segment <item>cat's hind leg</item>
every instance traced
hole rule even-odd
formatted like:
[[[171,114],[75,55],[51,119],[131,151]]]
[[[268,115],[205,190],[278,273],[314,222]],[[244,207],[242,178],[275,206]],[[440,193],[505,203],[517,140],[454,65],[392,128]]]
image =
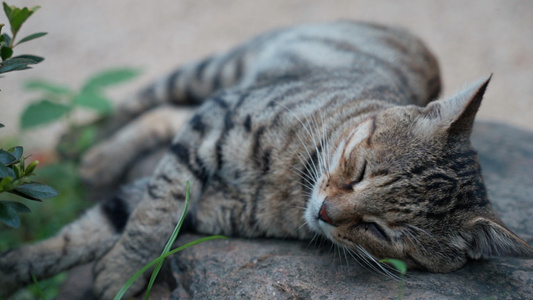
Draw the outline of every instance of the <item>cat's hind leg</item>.
[[[78,265],[98,259],[112,247],[118,239],[128,219],[129,215],[140,200],[145,189],[148,179],[141,179],[126,187],[114,197],[102,202],[89,210],[77,220],[66,226],[55,236],[35,244],[22,246],[0,254],[0,297],[5,297],[21,287],[30,283],[32,274],[38,279],[46,278]]]

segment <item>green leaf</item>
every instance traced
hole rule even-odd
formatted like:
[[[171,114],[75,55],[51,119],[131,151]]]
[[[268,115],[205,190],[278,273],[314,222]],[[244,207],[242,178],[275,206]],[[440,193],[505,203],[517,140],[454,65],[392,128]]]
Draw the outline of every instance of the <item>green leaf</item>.
[[[44,60],[44,58],[36,56],[30,55],[20,55],[22,56],[13,57],[4,61],[0,64],[0,73],[5,73],[5,72],[29,69],[28,65],[32,64],[36,64]]]
[[[2,178],[11,177],[12,179],[16,177],[14,171],[10,168],[5,166],[4,164],[0,163],[0,178]]]
[[[32,68],[27,65],[29,64],[6,64],[0,63],[0,73],[4,73],[8,72],[24,70],[29,69],[31,69]],[[8,59],[7,61],[9,61]]]
[[[61,104],[54,103],[47,100],[42,100],[28,106],[23,113],[21,117],[21,125],[22,129],[25,129],[48,123],[57,120],[63,116],[71,110],[71,107]]]
[[[140,74],[139,70],[128,68],[121,68],[117,69],[113,69],[102,72],[95,75],[86,82],[82,90],[90,90],[102,88],[112,85],[118,84],[123,82],[128,81],[134,78]]]
[[[18,45],[31,40],[47,35],[47,32],[38,32],[40,33],[35,33],[25,37],[18,42],[17,43],[16,45]]]
[[[28,183],[30,184],[25,184],[18,187],[14,190],[16,194],[29,199],[34,200],[41,200],[50,198],[58,195],[57,191],[51,187],[43,184],[35,183]]]
[[[4,125],[0,123],[0,128],[6,127]]]
[[[40,6],[35,6],[31,8],[30,11],[30,15],[32,14],[41,8]]]
[[[14,228],[18,228],[20,225],[20,219],[18,215],[20,213],[30,213],[31,211],[27,206],[19,202],[9,201],[0,201],[0,221],[4,222],[7,225]]]
[[[392,265],[401,275],[399,288],[398,297],[396,297],[400,300],[402,299],[402,294],[404,286],[404,277],[407,271],[407,267],[405,263],[403,261],[396,259],[387,258],[379,260],[380,263],[386,263]]]
[[[43,58],[38,56],[32,55],[21,55],[11,58],[11,60],[16,60],[19,62],[24,62],[28,64],[36,64],[41,62],[45,59]]]
[[[5,165],[15,162],[17,159],[15,156],[7,151],[3,150],[0,149],[0,163],[1,163]]]
[[[397,271],[403,275],[405,275],[407,271],[407,267],[405,263],[403,261],[396,259],[387,258],[385,259],[379,260],[380,263],[386,263],[392,265]]]
[[[21,177],[20,167],[19,169],[18,165],[13,165],[13,167],[12,168],[16,176],[15,178],[17,178],[17,179]]]
[[[79,151],[83,152],[87,150],[93,145],[97,135],[97,131],[95,126],[87,126],[89,127],[82,129],[81,133],[77,142],[76,148],[80,150]]]
[[[14,201],[0,201],[0,203],[1,203],[12,208],[16,213],[31,213],[31,210],[27,206],[22,203]]]
[[[68,87],[61,85],[56,84],[41,80],[32,80],[27,82],[24,86],[26,89],[31,90],[40,90],[48,93],[62,95],[71,94],[73,93]]]
[[[12,6],[11,18],[8,18],[11,26],[11,30],[14,37],[18,32],[22,25],[27,19],[31,14],[29,9],[27,7],[23,7],[22,9]]]
[[[14,209],[10,206],[5,204],[6,202],[1,200],[0,205],[0,221],[4,222],[7,226],[14,228],[18,228],[20,225],[20,218]]]
[[[110,114],[112,111],[112,106],[110,100],[98,93],[94,91],[84,90],[81,94],[77,95],[73,100],[73,104],[77,106],[81,106],[95,110],[101,114]]]
[[[32,162],[28,165],[28,166],[25,171],[25,174],[23,175],[28,176],[32,174],[32,173],[35,169],[39,163],[39,162],[40,161],[36,160]]]
[[[3,35],[2,33],[3,40],[5,43],[5,45],[9,45],[11,41],[11,37],[6,33],[4,33]]]
[[[4,11],[9,21],[12,17],[12,8],[4,2],[3,1],[3,5]]]
[[[9,152],[18,160],[20,159],[23,153],[23,147],[21,146],[17,146],[9,149],[8,152]]]
[[[0,191],[5,192],[10,192],[13,188],[12,184],[14,180],[15,176],[14,174],[13,176],[9,176],[5,177],[0,180]],[[11,171],[13,170],[11,169],[10,169]]]
[[[13,50],[11,48],[7,47],[2,47],[0,50],[0,56],[2,60],[5,60],[11,57],[13,53]]]

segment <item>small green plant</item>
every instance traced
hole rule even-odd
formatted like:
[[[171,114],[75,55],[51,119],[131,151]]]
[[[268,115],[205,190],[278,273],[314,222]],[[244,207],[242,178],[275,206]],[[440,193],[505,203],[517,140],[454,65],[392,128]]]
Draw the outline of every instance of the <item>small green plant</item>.
[[[51,187],[31,181],[31,177],[35,175],[34,171],[39,161],[33,161],[26,167],[26,159],[23,155],[23,148],[19,145],[6,150],[0,149],[0,194],[10,193],[28,199],[38,201],[56,196],[58,193]],[[42,57],[31,55],[22,55],[13,57],[14,48],[21,44],[46,35],[45,32],[34,33],[24,38],[17,42],[16,38],[22,25],[39,7],[27,8],[28,7],[19,8],[15,6],[10,6],[3,2],[3,8],[11,28],[11,37],[7,32],[0,35],[0,73],[29,69],[29,65],[38,63],[44,60]],[[0,198],[0,220],[8,226],[16,228],[20,227],[20,218],[18,214],[23,213],[29,213],[30,209],[22,203],[17,201],[7,201]],[[0,24],[0,33],[5,25]],[[0,128],[5,127],[1,123]]]
[[[13,57],[14,48],[21,44],[43,36],[47,34],[46,32],[38,32],[25,37],[17,42],[16,38],[23,23],[36,11],[41,7],[37,6],[30,8],[27,7],[19,8],[15,6],[10,6],[3,1],[3,8],[9,22],[11,29],[11,35],[4,33],[0,35],[0,73],[29,69],[29,65],[36,64],[44,60],[42,57],[31,55],[21,55]],[[0,32],[3,28],[4,24],[0,24]]]
[[[165,258],[182,250],[203,242],[215,239],[227,239],[227,237],[219,235],[204,237],[184,245],[172,250],[170,250],[178,235],[185,218],[189,202],[189,196],[190,190],[189,183],[187,180],[186,189],[186,196],[184,209],[180,218],[173,232],[160,256],[149,263],[142,268],[133,276],[127,281],[114,298],[114,300],[120,300],[133,283],[145,272],[150,268],[155,265],[155,267],[152,273],[145,295],[145,299],[148,300],[154,282],[161,268]]]
[[[23,149],[20,145],[6,150],[0,149],[0,193],[10,193],[30,200],[41,201],[58,195],[57,191],[49,186],[32,181],[30,177],[35,176],[34,171],[39,162],[35,160],[26,166],[26,160],[23,156]],[[11,227],[18,228],[20,225],[20,220],[19,213],[29,213],[31,210],[21,202],[0,200],[0,221]],[[0,123],[0,128],[4,126]]]
[[[61,120],[68,120],[68,130],[74,134],[67,135],[58,146],[58,151],[68,157],[72,157],[76,159],[93,144],[96,137],[96,129],[95,125],[82,125],[74,123],[71,116],[77,109],[88,109],[97,114],[97,118],[103,118],[109,115],[113,112],[112,103],[106,95],[106,89],[117,84],[125,82],[134,78],[139,74],[139,71],[131,68],[116,68],[97,73],[88,79],[79,90],[75,90],[63,85],[43,80],[33,80],[26,83],[25,88],[31,91],[36,91],[41,93],[39,100],[35,101],[27,107],[26,107],[21,116],[20,123],[22,129],[29,129],[44,125]]]
[[[398,298],[400,300],[402,299],[402,295],[404,284],[404,277],[407,271],[407,267],[405,263],[403,261],[396,259],[386,258],[378,261],[381,263],[385,263],[390,265],[396,269],[400,274],[400,282]]]
[[[50,123],[58,120],[63,117],[68,117],[77,108],[87,108],[94,111],[101,116],[105,116],[112,113],[112,104],[108,97],[105,96],[105,89],[109,87],[135,78],[139,73],[138,71],[130,68],[115,69],[107,70],[94,75],[86,81],[77,92],[63,85],[58,84],[42,80],[34,80],[26,83],[25,88],[34,91],[39,91],[43,93],[41,99],[28,106],[24,111],[21,118],[21,128],[26,129]]]

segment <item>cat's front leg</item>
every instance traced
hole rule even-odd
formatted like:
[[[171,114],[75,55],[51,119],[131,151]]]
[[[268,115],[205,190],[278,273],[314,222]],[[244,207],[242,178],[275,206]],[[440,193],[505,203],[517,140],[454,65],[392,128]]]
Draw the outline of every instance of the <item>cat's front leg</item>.
[[[184,210],[186,191],[186,182],[190,181],[190,196],[191,202],[197,201],[201,195],[203,183],[179,155],[170,151],[162,160],[158,166],[148,186],[143,199],[132,214],[119,240],[109,252],[99,260],[94,269],[95,278],[93,289],[98,299],[112,299],[124,284],[130,278],[148,263],[159,256]],[[140,278],[128,291],[127,295],[132,295],[138,292],[145,286],[146,278]]]
[[[93,148],[89,150],[83,158],[80,171],[84,181],[90,184],[94,187],[106,186],[116,184],[118,179],[122,178],[125,172],[131,169],[131,165],[138,161],[143,154],[154,152],[159,149],[164,149],[168,147],[172,139],[178,131],[189,118],[192,112],[192,109],[174,107],[169,105],[164,105],[147,112],[135,119]]]

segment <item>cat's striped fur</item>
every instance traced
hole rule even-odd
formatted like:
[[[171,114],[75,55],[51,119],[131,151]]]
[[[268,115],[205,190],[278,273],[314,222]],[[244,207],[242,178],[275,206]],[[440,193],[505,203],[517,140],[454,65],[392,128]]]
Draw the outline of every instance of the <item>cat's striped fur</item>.
[[[365,259],[390,257],[405,260],[409,266],[436,272],[448,272],[461,267],[468,259],[495,256],[533,257],[533,250],[505,227],[491,210],[476,155],[469,141],[473,121],[490,78],[485,78],[451,98],[433,102],[439,93],[440,83],[437,61],[420,41],[405,31],[372,24],[348,22],[295,27],[265,34],[231,51],[179,69],[122,105],[117,120],[130,124],[111,136],[87,156],[83,172],[93,183],[112,182],[141,154],[169,142],[177,128],[181,127],[151,178],[138,181],[116,197],[97,206],[49,240],[2,254],[0,258],[0,294],[7,294],[17,286],[30,282],[30,272],[41,278],[86,261],[96,260],[94,288],[99,298],[111,298],[127,279],[150,260],[158,256],[177,221],[183,207],[186,180],[191,182],[192,205],[187,219],[191,228],[202,233],[238,236],[310,239],[319,234]],[[184,125],[174,117],[178,106],[201,105]],[[139,280],[132,291],[142,289],[145,281]]]

